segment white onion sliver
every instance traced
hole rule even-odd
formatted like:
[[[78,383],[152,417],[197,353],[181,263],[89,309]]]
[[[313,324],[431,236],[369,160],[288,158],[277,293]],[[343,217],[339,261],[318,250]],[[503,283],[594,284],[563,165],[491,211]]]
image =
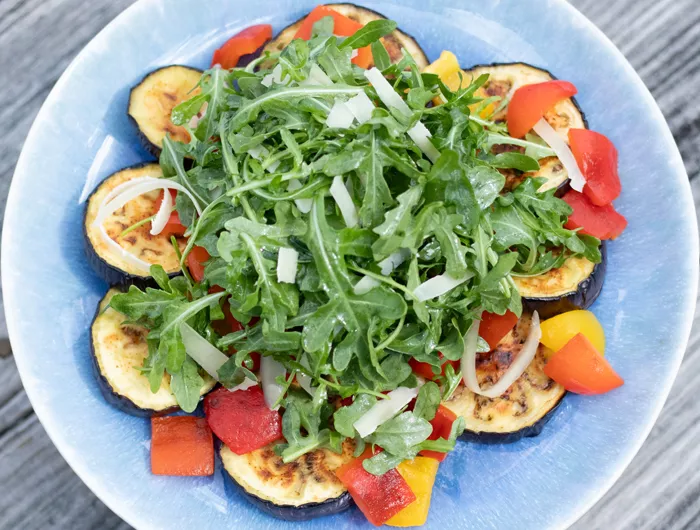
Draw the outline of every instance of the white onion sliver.
[[[183,344],[188,355],[203,369],[213,378],[218,381],[218,369],[230,359],[224,354],[210,343],[188,324],[184,322],[179,326]]]
[[[338,206],[347,227],[353,227],[357,225],[359,221],[357,210],[347,189],[341,176],[335,176],[330,188],[330,192]]]
[[[260,378],[262,385],[263,392],[266,404],[270,408],[274,410],[278,409],[279,405],[273,408],[273,406],[278,400],[284,391],[284,387],[275,380],[279,376],[286,376],[286,371],[283,365],[276,361],[272,357],[264,356],[261,359]]]
[[[101,226],[106,218],[127,203],[140,195],[159,189],[175,189],[184,193],[188,196],[194,205],[199,216],[202,212],[200,205],[188,189],[178,183],[164,179],[153,179],[128,188],[108,202],[103,201],[97,214],[94,224]]]
[[[410,109],[406,103],[394,89],[392,85],[388,82],[382,73],[375,66],[373,68],[364,72],[365,76],[372,85],[376,91],[378,96],[387,107],[393,108],[407,115],[411,113]]]
[[[365,92],[360,92],[359,94],[353,97],[346,102],[346,105],[360,124],[364,123],[371,119],[375,106],[366,94]]]
[[[145,176],[128,180],[114,187],[102,200],[102,204],[105,204],[124,191],[138,185],[148,182],[154,182],[160,179],[156,177]]]
[[[503,394],[526,370],[534,358],[537,352],[541,335],[540,320],[537,312],[535,311],[532,316],[531,324],[528,336],[517,358],[511,364],[507,370],[493,386],[485,390],[481,390],[480,394],[489,398],[496,398]]]
[[[296,199],[294,201],[297,207],[302,213],[307,214],[310,212],[313,204],[313,199],[307,198],[302,198]],[[293,179],[289,181],[288,191],[295,191],[303,187],[301,183],[298,179]]]
[[[99,226],[100,235],[105,244],[116,254],[121,256],[125,261],[136,268],[141,273],[148,275],[150,274],[150,268],[151,264],[142,260],[129,252],[118,244],[118,243],[110,238],[103,226]]]
[[[288,283],[292,284],[295,283],[297,268],[298,252],[294,249],[286,247],[280,247],[278,255],[277,267],[276,269],[278,282],[283,283]]]
[[[558,134],[546,120],[542,117],[535,125],[533,129],[553,150],[567,171],[571,188],[577,191],[581,192],[586,182],[584,177],[569,147],[562,137]]]
[[[326,125],[331,128],[337,128],[346,129],[350,127],[354,120],[354,116],[345,103],[340,101],[336,100],[328,115],[326,122]]]
[[[247,378],[245,378],[240,384],[228,390],[231,392],[236,392],[234,391],[240,390],[244,391],[254,386],[258,386],[258,382]]]
[[[365,294],[374,288],[380,285],[380,282],[374,278],[368,276],[364,276],[354,285],[353,290],[354,294],[359,296]]]
[[[151,229],[150,231],[151,235],[159,235],[163,230],[167,224],[173,209],[173,201],[171,193],[168,191],[163,192],[163,199],[159,208],[151,224]]]
[[[464,350],[461,362],[461,369],[465,386],[474,393],[481,393],[476,373],[476,356],[478,344],[480,320],[474,320],[464,339]]]
[[[410,128],[407,132],[409,136],[416,144],[423,153],[434,163],[436,162],[440,155],[440,153],[430,140],[431,134],[427,128],[421,122],[417,122],[414,126]]]
[[[352,424],[362,438],[366,437],[375,432],[379,426],[392,418],[413,399],[418,395],[419,388],[399,387],[387,394],[387,398],[381,400],[373,406],[355,422]]]
[[[422,302],[437,297],[450,291],[463,283],[473,275],[467,274],[463,279],[456,279],[446,273],[444,274],[432,277],[416,287],[413,292],[417,299]]]

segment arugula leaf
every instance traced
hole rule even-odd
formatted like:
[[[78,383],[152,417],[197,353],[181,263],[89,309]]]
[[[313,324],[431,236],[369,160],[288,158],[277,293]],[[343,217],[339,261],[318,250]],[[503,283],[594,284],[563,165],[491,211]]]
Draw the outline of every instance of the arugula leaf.
[[[436,383],[429,381],[424,384],[419,391],[414,408],[414,414],[418,417],[430,421],[434,418],[441,400],[441,395],[440,390]]]
[[[339,48],[348,48],[355,49],[362,48],[378,41],[382,37],[387,35],[394,31],[397,27],[396,22],[384,19],[374,20],[369,22],[351,36],[347,38],[340,44]]]
[[[171,388],[176,398],[178,403],[184,412],[190,413],[194,411],[198,404],[201,396],[200,392],[204,382],[198,371],[198,365],[188,356],[182,365],[181,370],[171,375]]]
[[[360,394],[355,399],[351,405],[339,408],[333,415],[335,429],[342,435],[349,438],[353,438],[357,434],[353,424],[373,406],[376,404],[377,400],[374,396],[364,394]]]

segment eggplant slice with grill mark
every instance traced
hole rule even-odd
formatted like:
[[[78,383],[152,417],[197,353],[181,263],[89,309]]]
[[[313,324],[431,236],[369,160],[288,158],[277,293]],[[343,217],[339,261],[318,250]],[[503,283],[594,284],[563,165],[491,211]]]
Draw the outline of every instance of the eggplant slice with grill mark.
[[[353,503],[352,498],[335,474],[335,470],[353,458],[354,443],[346,441],[343,446],[343,454],[339,455],[327,449],[319,449],[303,455],[296,460],[285,464],[275,452],[273,444],[243,455],[237,455],[223,444],[220,453],[225,473],[244,495],[247,500],[265,512],[275,517],[291,521],[302,521],[346,511]]]
[[[124,324],[126,317],[108,306],[111,298],[121,291],[113,288],[109,290],[100,303],[91,327],[91,348],[93,364],[99,387],[107,402],[125,412],[137,416],[147,417],[165,414],[179,410],[176,400],[170,389],[170,376],[165,373],[159,390],[155,393],[151,392],[149,381],[139,370],[148,354],[146,338],[148,331],[143,327],[131,324]],[[209,375],[203,374],[204,382],[200,395],[207,394],[217,383]]]
[[[601,263],[595,264],[582,257],[572,257],[566,260],[562,266],[540,275],[529,277],[512,277],[522,298],[524,307],[531,311],[537,310],[541,318],[545,319],[567,311],[578,309],[588,309],[598,297],[603,287],[606,270],[607,251],[604,241],[600,246],[601,254]]]
[[[154,156],[158,157],[162,148],[162,142],[166,135],[170,135],[173,140],[188,143],[190,139],[189,134],[184,127],[174,125],[171,120],[171,113],[174,107],[198,94],[200,90],[197,86],[202,74],[202,70],[180,65],[172,65],[157,69],[144,77],[139,84],[131,88],[128,107],[128,115],[137,128],[140,138],[145,148]]]
[[[402,48],[406,48],[416,62],[420,71],[429,64],[428,58],[415,39],[401,30],[398,29],[381,39],[393,63],[397,63],[402,57]],[[386,19],[386,17],[370,9],[348,3],[324,4],[328,7],[347,17],[364,25],[371,21]],[[293,39],[306,16],[305,16],[285,28],[265,46],[263,52],[267,51],[273,53],[282,51]],[[269,66],[264,63],[260,66],[265,69]],[[371,64],[369,68],[375,65]]]
[[[119,171],[106,178],[91,195],[87,201],[83,226],[87,259],[97,274],[111,285],[125,285],[133,283],[143,285],[152,282],[151,277],[116,253],[102,238],[99,227],[93,224],[101,204],[106,195],[117,186],[129,180],[141,177],[162,178],[162,171],[157,163],[148,163],[130,167]],[[146,262],[163,266],[166,272],[172,276],[180,273],[179,261],[168,235],[163,233],[154,236],[150,234],[151,223],[149,222],[135,229],[122,237],[121,233],[130,226],[155,214],[157,201],[161,192],[157,190],[133,199],[105,219],[103,225],[108,236],[125,250]],[[181,251],[186,246],[186,240],[181,237],[178,241]]]
[[[444,405],[465,420],[465,431],[462,440],[492,444],[514,442],[524,437],[533,437],[539,434],[566,392],[564,388],[547,377],[543,371],[546,360],[551,351],[540,343],[536,356],[527,369],[503,395],[493,399],[478,395],[461,385]],[[523,314],[516,327],[503,338],[495,349],[490,352],[477,354],[476,369],[479,385],[487,388],[496,382],[507,369],[520,352],[529,332],[531,318],[530,314]]]

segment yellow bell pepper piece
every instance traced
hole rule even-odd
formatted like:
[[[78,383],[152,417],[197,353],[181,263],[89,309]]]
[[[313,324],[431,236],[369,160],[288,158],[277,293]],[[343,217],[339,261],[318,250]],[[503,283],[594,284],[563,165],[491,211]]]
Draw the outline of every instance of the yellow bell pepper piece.
[[[430,506],[432,491],[439,465],[437,460],[427,457],[417,457],[413,460],[401,462],[396,468],[416,496],[416,500],[388,520],[385,524],[396,527],[403,527],[420,526],[426,522]]]
[[[451,75],[456,74],[460,69],[458,61],[456,57],[452,52],[446,51],[442,51],[440,56],[437,60],[425,67],[424,73],[436,74],[445,82]]]
[[[605,348],[605,335],[602,326],[592,312],[584,310],[574,310],[553,317],[541,323],[542,336],[540,342],[550,349],[556,352],[565,346],[576,334],[581,333],[589,340],[600,354],[603,355]]]

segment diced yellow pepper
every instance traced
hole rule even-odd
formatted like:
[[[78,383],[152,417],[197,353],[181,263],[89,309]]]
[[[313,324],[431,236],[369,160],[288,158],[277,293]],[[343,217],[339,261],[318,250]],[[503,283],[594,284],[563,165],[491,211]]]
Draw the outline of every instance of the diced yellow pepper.
[[[556,352],[565,346],[576,334],[581,333],[589,340],[600,354],[603,355],[605,348],[605,337],[603,329],[600,323],[592,312],[584,310],[574,310],[553,317],[541,323],[542,336],[540,342],[550,349]]]
[[[396,527],[403,527],[420,526],[426,522],[430,506],[432,491],[439,465],[437,460],[427,457],[417,457],[413,460],[405,461],[397,466],[398,471],[416,496],[416,500],[388,520],[385,524]]]
[[[452,52],[446,51],[442,51],[440,56],[437,60],[425,67],[424,72],[438,75],[443,82],[452,75],[457,73],[460,69],[458,61],[456,57]]]

